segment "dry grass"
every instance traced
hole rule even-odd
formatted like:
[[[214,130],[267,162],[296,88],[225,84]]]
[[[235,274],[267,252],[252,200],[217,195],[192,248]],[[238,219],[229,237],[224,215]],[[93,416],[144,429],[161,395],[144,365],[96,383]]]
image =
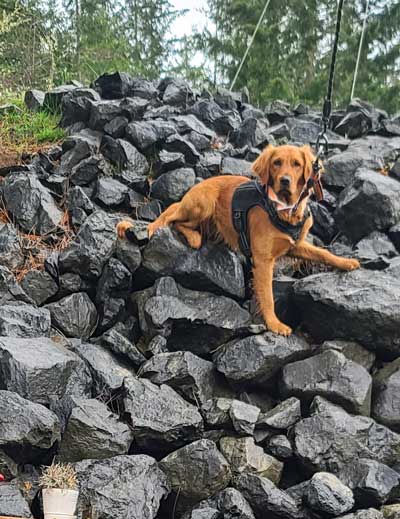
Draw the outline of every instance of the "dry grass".
[[[74,468],[71,464],[67,463],[54,463],[53,461],[52,465],[43,468],[41,476],[39,482],[41,487],[43,488],[70,489],[75,490],[78,486],[78,482],[76,472]]]

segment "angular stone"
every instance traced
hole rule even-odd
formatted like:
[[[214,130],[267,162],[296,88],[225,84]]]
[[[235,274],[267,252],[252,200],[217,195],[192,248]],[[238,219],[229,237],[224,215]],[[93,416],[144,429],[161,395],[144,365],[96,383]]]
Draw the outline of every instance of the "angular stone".
[[[51,322],[50,321],[50,314],[48,310],[44,308],[39,308],[23,303],[18,305],[14,304],[5,304],[0,307],[0,336],[19,337],[33,337],[48,336],[50,333]]]
[[[92,335],[97,322],[97,313],[96,308],[88,296],[85,292],[80,292],[66,297],[56,302],[45,305],[50,312],[53,324],[63,332],[68,337],[73,337],[86,339]]]
[[[90,102],[90,115],[88,123],[89,128],[93,130],[99,131],[103,131],[106,125],[116,118],[122,116],[123,112],[120,101],[111,101],[101,100],[99,101],[94,101]]]
[[[50,275],[46,271],[32,270],[26,274],[21,282],[21,285],[25,292],[34,300],[37,305],[41,305],[49,299],[57,294],[59,286]]]
[[[224,246],[215,244],[204,244],[200,250],[195,250],[186,245],[183,240],[179,238],[175,232],[169,228],[163,228],[158,230],[144,250],[142,265],[152,280],[162,276],[172,276],[180,283],[193,289],[214,291],[218,293],[222,292],[240,298],[244,297],[244,279],[243,268],[238,256]]]
[[[297,423],[301,418],[301,412],[300,401],[298,398],[292,397],[282,402],[268,412],[261,414],[257,422],[257,427],[265,425],[272,428],[285,430]]]
[[[309,400],[318,395],[322,396],[340,405],[353,414],[370,415],[372,379],[366,369],[348,359],[340,352],[329,350],[318,355],[284,366],[282,373],[282,380],[281,391],[284,396],[295,396],[304,400]]]
[[[400,338],[398,331],[400,324],[400,281],[396,277],[376,270],[373,275],[367,270],[357,270],[349,273],[329,273],[312,275],[295,283],[294,288],[294,299],[303,316],[304,323],[318,342],[331,339],[353,340],[372,350],[390,358],[397,357],[400,352]]]
[[[190,166],[194,166],[198,161],[200,157],[200,153],[196,149],[193,144],[183,137],[177,134],[174,134],[167,138],[164,145],[164,149],[170,152],[179,153],[183,154],[185,158],[186,165]]]
[[[316,397],[311,408],[311,416],[302,420],[295,425],[294,435],[296,454],[301,462],[308,468],[314,471],[329,471],[337,474],[356,459],[361,458],[368,458],[391,466],[400,461],[400,436],[389,429],[364,416],[352,416],[336,405],[332,404],[320,397]]]
[[[45,405],[49,405],[49,397],[54,396],[60,397],[65,394],[73,394],[77,396],[85,396],[90,392],[91,384],[91,378],[84,363],[77,355],[60,345],[47,338],[30,339],[22,338],[1,337],[0,342],[0,373],[1,387],[10,391],[14,391],[23,397],[35,402]]]
[[[221,174],[228,175],[250,176],[252,173],[252,163],[244,160],[230,157],[227,157],[222,160]]]
[[[151,196],[169,205],[180,200],[189,189],[194,186],[195,180],[195,174],[192,168],[183,168],[172,171],[163,174],[154,181],[151,187]]]
[[[13,275],[8,268],[0,265],[0,305],[11,303],[15,303],[18,301],[26,303],[31,304],[33,303],[32,299],[25,293],[21,287],[16,281]]]
[[[50,112],[57,113],[60,109],[64,96],[78,87],[74,85],[62,85],[57,87],[56,87],[49,91],[45,93],[45,95],[43,103],[43,107]]]
[[[141,154],[134,146],[124,139],[114,139],[104,135],[101,145],[101,150],[105,157],[112,162],[114,166],[120,170],[125,169],[130,169],[134,171],[136,175],[143,176],[147,174],[149,170],[149,165],[144,155]]]
[[[218,104],[213,101],[207,100],[201,100],[197,102],[190,108],[189,112],[193,114],[207,126],[211,128],[219,135],[227,135],[231,134],[240,127],[241,121],[239,114],[234,110],[223,110]]]
[[[25,106],[30,110],[34,112],[40,111],[43,106],[44,101],[45,97],[45,92],[38,90],[33,89],[25,92],[24,99]]]
[[[178,152],[170,152],[163,150],[161,150],[158,157],[158,161],[154,164],[155,170],[153,174],[155,178],[169,171],[179,169],[185,166],[185,158],[183,154]]]
[[[293,456],[293,449],[291,444],[289,440],[286,436],[282,435],[276,435],[269,439],[268,444],[268,450],[271,454],[279,459],[286,460]]]
[[[234,137],[236,146],[240,148],[245,146],[263,148],[271,142],[271,136],[267,130],[269,126],[268,120],[259,118],[247,117],[236,132]]]
[[[101,206],[107,209],[115,209],[121,206],[125,201],[128,195],[128,187],[117,180],[113,178],[103,177],[98,180],[96,186],[95,197],[95,201]]]
[[[105,404],[94,399],[78,400],[78,405],[72,409],[67,425],[66,429],[61,441],[59,454],[62,461],[73,462],[80,461],[84,459],[94,459],[98,460],[128,453],[133,437],[132,431],[127,425],[119,421],[118,416],[111,412]]]
[[[167,138],[176,133],[175,126],[169,122],[160,120],[153,121],[134,121],[129,124],[126,129],[126,138],[138,149],[143,152],[149,151],[154,146],[161,146],[167,139]]]
[[[60,124],[61,127],[65,128],[79,122],[87,123],[90,117],[91,105],[91,101],[100,101],[100,96],[95,90],[88,88],[76,88],[62,97],[61,108],[62,116]]]
[[[146,455],[135,455],[133,456],[118,456],[104,460],[84,460],[75,465],[79,482],[80,494],[78,504],[79,509],[86,514],[94,510],[104,519],[127,519],[128,517],[144,519],[156,519],[161,500],[169,494],[169,486],[166,476],[160,469],[155,459]]]
[[[20,489],[16,480],[9,483],[3,483],[0,486],[0,514],[4,516],[31,518],[32,514],[29,505]]]
[[[373,366],[375,362],[376,356],[373,352],[369,351],[359,344],[355,342],[339,340],[330,340],[324,342],[320,347],[320,351],[330,350],[330,349],[338,351],[342,353],[350,360],[364,367],[369,372]]]
[[[256,519],[248,502],[244,498],[236,489],[228,487],[209,499],[203,501],[196,505],[194,509],[183,516],[183,519],[221,519],[221,517],[242,519]]]
[[[86,185],[97,179],[100,175],[106,173],[108,168],[104,158],[99,155],[91,155],[91,156],[83,160],[73,167],[69,177],[71,182],[75,185]]]
[[[173,452],[161,460],[160,465],[161,469],[165,472],[171,484],[172,489],[188,501],[194,503],[212,496],[217,492],[227,487],[231,478],[231,471],[228,463],[224,457],[218,450],[214,442],[207,440],[199,440]]]
[[[116,329],[114,328],[106,331],[96,342],[107,348],[114,353],[125,358],[126,362],[132,363],[137,368],[138,368],[145,363],[146,359],[136,345],[129,340]]]
[[[372,508],[369,509],[361,510],[360,510],[356,512],[342,516],[341,515],[339,519],[383,519],[384,516],[383,516],[381,512]]]
[[[124,381],[125,395],[124,399],[125,411],[129,414],[133,432],[137,443],[150,449],[156,447],[160,449],[173,446],[178,447],[199,438],[203,427],[203,421],[196,407],[188,403],[171,388],[166,385],[157,386],[149,381],[132,378]]]
[[[373,384],[373,395],[372,416],[379,422],[387,426],[396,431],[400,432],[400,357],[394,361],[388,364],[381,369],[374,375]]]
[[[302,339],[293,335],[287,338],[268,332],[260,335],[251,335],[243,339],[237,339],[227,344],[214,355],[214,361],[218,371],[222,372],[228,379],[234,382],[246,382],[250,381],[254,382],[261,383],[271,378],[287,363],[307,357],[310,353],[310,346]]]
[[[381,156],[374,153],[369,148],[355,149],[351,148],[347,150],[333,155],[324,162],[324,184],[340,189],[347,188],[354,180],[357,170],[365,168],[375,170],[382,168],[384,164]]]
[[[104,132],[112,137],[116,139],[119,138],[123,138],[125,135],[126,128],[129,122],[127,117],[120,115],[114,118],[104,126]]]
[[[221,451],[230,465],[231,469],[234,474],[249,473],[254,473],[266,478],[278,485],[281,477],[283,466],[281,462],[265,453],[263,449],[255,444],[253,438],[249,437],[240,438],[228,437],[222,437],[219,443]]]
[[[364,268],[375,269],[385,269],[390,263],[390,259],[398,255],[398,253],[394,245],[387,235],[381,232],[375,231],[358,242],[355,247],[355,254],[362,264]]]
[[[21,248],[20,238],[14,225],[10,224],[0,224],[0,264],[12,270],[22,268],[25,262],[25,257]]]
[[[345,485],[334,475],[326,472],[317,472],[311,479],[308,485],[306,496],[307,503],[313,510],[335,516],[342,514],[353,508],[354,504],[354,499],[352,491]]]

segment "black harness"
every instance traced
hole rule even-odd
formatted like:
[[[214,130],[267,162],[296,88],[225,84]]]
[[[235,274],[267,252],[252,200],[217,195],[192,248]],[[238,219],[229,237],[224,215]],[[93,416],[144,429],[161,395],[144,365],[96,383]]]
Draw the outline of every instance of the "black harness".
[[[297,241],[301,234],[305,222],[310,215],[308,207],[303,220],[296,224],[292,224],[281,219],[273,203],[269,198],[265,190],[265,186],[263,186],[257,181],[250,181],[240,185],[235,191],[232,200],[232,219],[233,225],[239,236],[239,245],[242,252],[247,258],[251,257],[250,241],[248,233],[248,211],[255,206],[259,206],[267,213],[272,224],[280,231],[290,236],[293,240]]]

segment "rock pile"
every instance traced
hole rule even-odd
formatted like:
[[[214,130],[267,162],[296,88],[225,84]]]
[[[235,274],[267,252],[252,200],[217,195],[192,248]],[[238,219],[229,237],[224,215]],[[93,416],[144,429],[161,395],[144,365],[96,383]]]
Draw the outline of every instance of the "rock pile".
[[[356,99],[343,111],[335,112],[329,138],[333,148],[325,164],[325,201],[310,203],[315,221],[310,238],[340,254],[358,257],[365,268],[346,274],[285,262],[278,264],[274,286],[278,315],[297,329],[289,339],[269,333],[255,312],[248,284],[249,274],[240,257],[222,245],[209,243],[194,252],[172,229],[163,229],[148,242],[145,225],[197,183],[216,174],[250,175],[252,162],[267,143],[311,143],[319,133],[320,114],[301,104],[293,108],[277,100],[263,110],[250,106],[246,93],[194,91],[183,81],[167,77],[157,84],[118,73],[100,76],[90,88],[67,84],[46,93],[31,90],[25,98],[30,108],[60,110],[68,136],[62,144],[32,158],[31,163],[1,170],[0,193],[4,209],[0,232],[0,469],[7,481],[0,484],[0,515],[41,517],[37,479],[41,466],[55,458],[75,464],[80,484],[79,518],[118,519],[205,519],[318,518],[376,519],[400,517],[400,240],[400,120]],[[128,241],[117,241],[114,225],[129,214],[135,222]]]

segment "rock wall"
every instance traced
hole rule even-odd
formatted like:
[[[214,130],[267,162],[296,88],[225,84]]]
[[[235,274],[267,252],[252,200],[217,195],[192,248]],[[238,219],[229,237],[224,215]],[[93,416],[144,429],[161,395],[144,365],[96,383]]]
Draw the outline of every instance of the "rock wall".
[[[25,99],[30,108],[60,110],[68,136],[62,144],[32,158],[29,164],[0,170],[3,223],[0,227],[0,471],[8,481],[0,484],[0,515],[41,517],[37,478],[41,466],[55,458],[75,464],[80,482],[79,516],[103,519],[233,519],[345,517],[349,519],[395,518],[399,515],[400,463],[400,120],[358,100],[333,115],[329,139],[333,147],[325,163],[325,201],[310,203],[315,220],[310,239],[337,253],[360,258],[364,268],[348,274],[283,260],[277,267],[274,288],[279,316],[297,329],[289,339],[269,333],[256,313],[249,286],[249,273],[238,255],[220,244],[205,244],[200,251],[191,250],[172,229],[163,229],[148,242],[145,225],[197,183],[217,174],[250,175],[252,162],[267,143],[308,143],[314,141],[320,129],[320,115],[301,103],[293,108],[277,100],[263,110],[249,105],[246,93],[196,92],[181,80],[167,78],[156,84],[119,73],[99,77],[90,88],[68,84],[45,94],[31,90]],[[117,241],[114,225],[129,214],[135,223],[129,241]]]

